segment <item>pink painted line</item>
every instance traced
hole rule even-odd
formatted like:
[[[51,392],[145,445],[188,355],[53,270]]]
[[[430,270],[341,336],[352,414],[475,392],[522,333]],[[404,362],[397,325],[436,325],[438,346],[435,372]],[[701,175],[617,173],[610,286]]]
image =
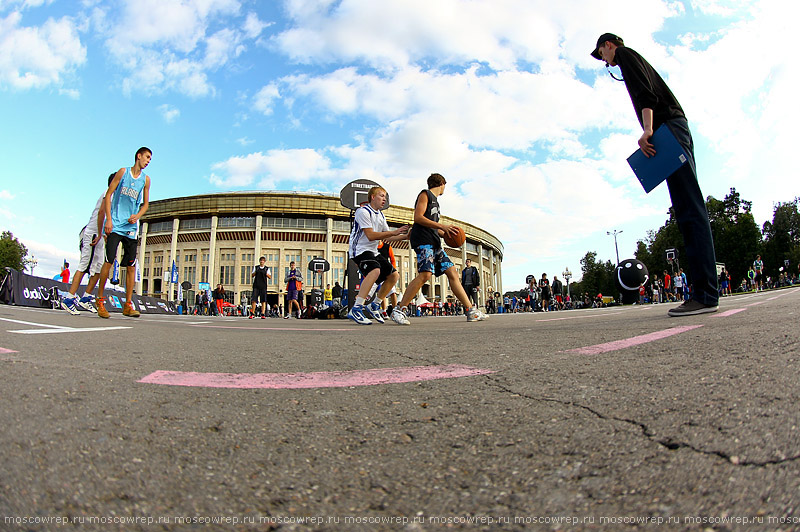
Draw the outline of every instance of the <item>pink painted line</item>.
[[[758,301],[760,302],[756,302],[746,305],[746,307],[751,307],[759,305],[765,302],[763,301]]]
[[[614,341],[601,344],[568,350],[564,352],[588,355],[593,355],[622,349],[655,341],[695,329],[703,326],[701,325],[694,325],[690,326],[680,326],[627,339]]]
[[[12,350],[0,347],[0,354],[4,354],[17,353],[17,351]]]
[[[493,374],[493,370],[483,369],[454,364],[455,365],[406,367],[330,372],[291,373],[272,373],[250,374],[184,372],[172,371],[157,371],[137,381],[141,383],[179,386],[250,389],[287,389],[330,388],[402,383]]]
[[[360,329],[356,327],[346,328],[302,328],[280,327],[266,327],[262,328],[254,327],[232,326],[211,325],[193,324],[189,326],[195,327],[229,329],[241,329],[259,331],[292,331],[296,332],[311,331],[334,331],[343,332],[341,331],[353,332]]]
[[[740,308],[738,309],[732,309],[721,313],[715,314],[711,317],[715,317],[718,318],[731,316],[743,311],[747,310],[744,308]]]

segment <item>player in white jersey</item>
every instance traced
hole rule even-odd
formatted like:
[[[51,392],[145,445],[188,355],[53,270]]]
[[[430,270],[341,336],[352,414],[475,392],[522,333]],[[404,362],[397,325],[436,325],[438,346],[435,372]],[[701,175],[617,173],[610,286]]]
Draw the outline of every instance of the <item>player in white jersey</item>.
[[[143,147],[136,151],[134,166],[127,168],[121,168],[115,175],[106,192],[103,208],[105,214],[104,235],[106,239],[106,257],[101,272],[97,301],[98,317],[109,318],[109,314],[104,305],[103,292],[120,243],[123,245],[123,257],[120,266],[126,268],[126,299],[122,314],[131,317],[137,317],[141,314],[132,306],[132,295],[135,278],[136,246],[139,220],[149,208],[149,196],[150,178],[143,171],[151,160],[152,152],[149,148]]]
[[[105,256],[105,240],[103,236],[103,230],[105,219],[105,214],[102,208],[105,195],[105,191],[98,200],[87,224],[81,231],[81,242],[80,247],[81,257],[69,291],[61,300],[61,306],[71,314],[78,314],[79,307],[92,312],[97,312],[92,303],[93,298],[91,294],[99,279]],[[81,298],[76,295],[83,277],[86,272],[91,274],[84,294]],[[108,186],[114,178],[115,172],[108,176]]]
[[[365,325],[372,323],[368,316],[383,324],[384,320],[381,311],[381,304],[400,276],[388,260],[378,252],[379,241],[390,242],[408,239],[409,226],[405,225],[395,230],[390,230],[381,209],[386,203],[386,190],[381,187],[372,187],[368,194],[369,202],[356,211],[354,227],[350,237],[350,256],[357,264],[361,273],[364,277],[354,304],[347,317],[358,323]],[[368,306],[363,305],[372,287],[376,283],[384,283],[372,304]]]

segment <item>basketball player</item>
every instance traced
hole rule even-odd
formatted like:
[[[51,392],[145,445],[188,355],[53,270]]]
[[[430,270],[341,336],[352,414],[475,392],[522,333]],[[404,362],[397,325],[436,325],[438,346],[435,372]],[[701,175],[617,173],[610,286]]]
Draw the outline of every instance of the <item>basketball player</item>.
[[[442,175],[435,173],[427,178],[428,189],[420,192],[415,203],[414,222],[410,235],[410,243],[417,256],[417,268],[419,273],[406,289],[398,306],[393,309],[392,320],[401,325],[411,325],[406,315],[408,305],[417,294],[422,286],[435,274],[437,277],[443,274],[447,276],[450,288],[456,297],[467,311],[467,321],[483,321],[487,316],[471,303],[459,279],[455,266],[443,250],[441,243],[441,236],[448,232],[454,234],[458,231],[457,227],[439,223],[440,213],[438,199],[444,192],[446,181]]]
[[[409,226],[405,225],[395,230],[391,231],[381,210],[386,202],[387,192],[381,187],[372,187],[368,193],[368,203],[356,210],[355,221],[350,238],[349,256],[355,261],[363,277],[354,305],[348,313],[348,318],[359,324],[366,325],[372,324],[370,317],[381,323],[385,322],[381,309],[383,301],[399,279],[399,275],[388,259],[378,252],[379,241],[390,242],[408,239]],[[372,287],[375,283],[383,283],[371,305],[364,305]]]
[[[127,168],[121,168],[114,177],[106,192],[103,207],[105,219],[104,234],[106,241],[106,253],[105,262],[101,270],[97,301],[97,312],[99,317],[106,319],[110,317],[105,307],[103,295],[108,275],[116,256],[120,243],[123,248],[123,257],[120,266],[126,268],[126,299],[122,314],[129,317],[139,317],[140,313],[131,304],[135,275],[135,267],[137,248],[138,220],[146,213],[149,206],[150,177],[142,171],[151,163],[152,151],[145,146],[136,151],[134,166]]]
[[[266,257],[262,256],[259,260],[259,265],[255,266],[251,274],[253,281],[253,285],[251,307],[251,312],[249,319],[255,318],[255,310],[257,302],[260,300],[261,306],[261,319],[266,319],[267,301],[267,289],[268,279],[272,278],[271,272],[270,268],[266,266]]]
[[[103,237],[105,214],[102,208],[105,195],[105,191],[98,200],[87,224],[81,231],[81,257],[70,288],[68,296],[61,299],[61,306],[71,314],[78,314],[78,307],[93,312],[97,312],[91,303],[93,299],[91,293],[97,284],[104,261],[105,247],[105,241]],[[78,299],[76,295],[85,272],[89,272],[90,276],[84,295]],[[115,172],[108,176],[108,186],[114,178]]]

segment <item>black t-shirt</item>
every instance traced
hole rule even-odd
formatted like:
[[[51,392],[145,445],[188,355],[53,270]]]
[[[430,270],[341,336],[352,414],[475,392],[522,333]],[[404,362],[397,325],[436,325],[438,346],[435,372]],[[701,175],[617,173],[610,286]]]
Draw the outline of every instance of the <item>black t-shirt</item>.
[[[410,234],[410,242],[412,249],[424,245],[431,245],[435,249],[441,249],[441,238],[438,233],[437,229],[426,227],[415,223],[412,227]],[[428,204],[423,217],[438,223],[440,215],[438,200],[435,194],[428,190],[424,190],[419,194],[426,193],[428,198]],[[417,202],[420,200],[418,194]]]
[[[261,290],[267,288],[267,275],[269,271],[269,267],[267,266],[262,267],[258,264],[255,268],[255,277],[253,277],[253,288]]]
[[[647,108],[653,109],[653,127],[654,131],[667,120],[678,118],[685,118],[684,112],[678,101],[662,78],[656,71],[639,53],[632,49],[624,46],[616,47],[614,61],[620,68],[627,89],[639,121],[642,126],[642,109]]]

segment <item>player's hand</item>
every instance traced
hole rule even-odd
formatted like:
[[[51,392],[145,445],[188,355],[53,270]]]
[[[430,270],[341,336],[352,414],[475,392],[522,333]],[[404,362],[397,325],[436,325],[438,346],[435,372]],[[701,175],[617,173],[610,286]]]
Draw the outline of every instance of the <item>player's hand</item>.
[[[113,223],[109,220],[108,219],[104,225],[104,229],[105,235],[109,235],[112,233],[113,229]]]
[[[642,135],[638,140],[638,144],[641,150],[646,157],[650,157],[655,156],[656,152],[654,145],[650,143],[650,139],[653,135],[653,131],[645,130]]]
[[[98,235],[92,240],[91,245],[93,247],[97,245],[104,237],[104,235]]]
[[[408,233],[410,229],[410,225],[406,224],[396,230],[395,233],[396,235],[400,235]]]
[[[137,222],[139,217],[138,214],[133,214],[135,215],[130,216],[128,220],[129,223],[133,224]]]

